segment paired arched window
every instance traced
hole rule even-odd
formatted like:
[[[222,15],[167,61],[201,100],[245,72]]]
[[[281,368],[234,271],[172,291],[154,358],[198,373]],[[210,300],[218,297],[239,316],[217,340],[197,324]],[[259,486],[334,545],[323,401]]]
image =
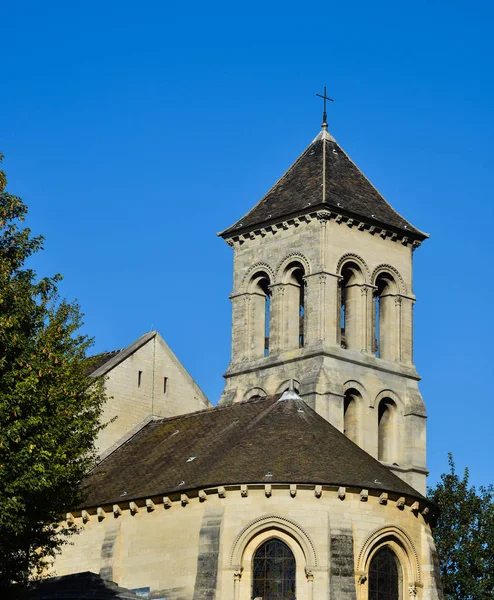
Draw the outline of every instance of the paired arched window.
[[[350,389],[345,392],[344,399],[344,434],[351,440],[356,443],[358,443],[358,402],[361,394],[355,389]]]
[[[261,358],[269,353],[271,299],[270,280],[267,274],[263,272],[259,272],[252,277],[250,287],[249,333],[250,343],[250,354],[252,358]]]
[[[281,540],[274,538],[263,543],[257,550],[253,558],[252,591],[252,598],[265,600],[286,599],[295,599],[296,583],[296,564],[294,556],[290,548]]]
[[[402,583],[401,571],[397,556],[388,546],[384,546],[376,552],[372,558],[369,567],[368,600],[400,600]]]
[[[305,272],[304,267],[298,262],[293,262],[285,269],[283,278],[284,292],[284,347],[287,349],[294,349],[304,347],[305,294],[305,284],[304,280]]]
[[[389,398],[384,398],[379,402],[378,409],[378,459],[389,464],[395,462],[396,456],[396,418],[397,406],[393,400]]]
[[[396,308],[395,300],[398,289],[395,280],[389,273],[383,272],[377,278],[375,282],[376,289],[374,293],[375,305],[375,353],[378,357],[390,360],[394,360],[398,357],[397,350],[397,333],[399,329],[398,316]]]
[[[340,291],[340,315],[341,343],[342,347],[350,349],[361,349],[362,341],[362,334],[364,309],[362,300],[361,287],[364,281],[362,270],[356,262],[351,261],[346,263],[341,270]]]

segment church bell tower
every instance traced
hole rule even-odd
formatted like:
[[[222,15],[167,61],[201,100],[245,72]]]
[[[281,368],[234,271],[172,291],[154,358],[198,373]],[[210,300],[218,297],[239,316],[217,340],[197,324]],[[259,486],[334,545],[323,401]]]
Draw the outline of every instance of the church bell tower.
[[[220,404],[228,404],[285,391],[293,378],[298,394],[323,417],[421,493],[425,493],[426,411],[418,386],[419,377],[413,362],[413,324],[412,253],[428,236],[413,226],[394,210],[344,152],[329,132],[325,118],[321,131],[304,152],[259,202],[240,220],[220,234],[234,250],[232,345],[231,361],[225,374],[226,383]]]

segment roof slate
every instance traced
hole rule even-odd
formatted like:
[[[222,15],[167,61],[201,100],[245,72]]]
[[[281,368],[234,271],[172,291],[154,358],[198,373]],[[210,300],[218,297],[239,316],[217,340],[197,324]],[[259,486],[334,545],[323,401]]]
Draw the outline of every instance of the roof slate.
[[[370,222],[406,233],[415,239],[423,240],[429,236],[409,223],[406,219],[396,212],[340,147],[331,135],[324,128],[306,150],[259,202],[241,219],[220,234],[223,238],[242,231],[251,230],[256,226],[291,216],[308,213],[317,208],[331,208],[343,214],[361,217]]]
[[[176,417],[151,422],[96,467],[84,482],[86,494],[82,509],[126,501],[200,488],[234,484],[281,483],[321,484],[376,489],[423,498],[419,493],[340,432],[311,408],[302,400],[279,400],[275,396],[238,403]]]
[[[157,334],[157,331],[151,331],[144,334],[126,348],[109,352],[105,352],[88,359],[88,365],[87,375],[90,375],[94,377],[105,375],[116,366],[139,349],[150,340],[154,338]]]

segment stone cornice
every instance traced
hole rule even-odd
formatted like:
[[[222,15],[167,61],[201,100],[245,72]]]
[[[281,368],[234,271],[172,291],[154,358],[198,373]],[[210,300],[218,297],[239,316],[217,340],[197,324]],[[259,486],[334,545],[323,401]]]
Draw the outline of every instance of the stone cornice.
[[[312,212],[295,214],[288,216],[282,221],[271,221],[231,233],[226,236],[221,235],[230,246],[236,249],[248,240],[275,234],[281,230],[286,230],[291,227],[296,227],[314,220],[320,221],[323,225],[332,220],[339,224],[345,224],[350,228],[354,227],[362,231],[366,231],[372,235],[378,235],[383,238],[409,246],[414,250],[421,245],[422,240],[412,232],[407,232],[360,217],[349,212],[331,210],[322,206],[319,210],[316,209]]]
[[[323,356],[345,361],[354,364],[390,374],[402,376],[415,381],[420,381],[421,379],[414,366],[410,366],[396,362],[386,361],[385,359],[377,358],[370,354],[348,350],[334,346],[330,347],[324,344],[319,344],[311,347],[302,348],[297,351],[291,350],[285,354],[281,353],[274,356],[272,355],[255,360],[244,361],[230,366],[223,376],[226,378],[236,375],[249,373],[258,371],[261,367],[262,369],[271,368],[283,365],[300,360]]]
[[[86,523],[91,520],[98,522],[111,518],[117,519],[138,514],[154,513],[160,510],[184,509],[188,506],[197,503],[203,503],[216,496],[221,500],[234,495],[240,502],[249,496],[249,491],[264,491],[265,498],[272,498],[276,491],[274,501],[283,494],[296,500],[300,492],[304,492],[304,501],[311,496],[316,503],[322,498],[336,499],[343,501],[353,495],[359,497],[360,502],[395,505],[398,510],[409,510],[417,519],[420,514],[426,523],[436,516],[437,509],[434,504],[422,496],[406,495],[377,488],[363,488],[341,484],[275,483],[258,482],[246,484],[227,484],[200,489],[185,489],[179,492],[172,492],[167,495],[157,494],[147,498],[128,498],[117,503],[113,502],[99,506],[82,508],[68,512],[63,520],[69,528]],[[309,496],[305,492],[310,492]]]

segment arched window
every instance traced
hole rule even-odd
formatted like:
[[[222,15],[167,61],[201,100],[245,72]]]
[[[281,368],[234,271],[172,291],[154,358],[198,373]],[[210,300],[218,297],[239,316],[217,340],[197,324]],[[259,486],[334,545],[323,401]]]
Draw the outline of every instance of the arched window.
[[[304,330],[305,308],[305,284],[304,280],[305,272],[303,267],[300,263],[296,262],[290,264],[285,270],[283,279],[284,285],[284,312],[283,325],[284,329],[283,336],[285,349],[291,349],[300,348],[304,346]]]
[[[351,440],[356,443],[358,442],[358,417],[357,413],[358,407],[358,400],[360,396],[359,392],[353,389],[350,389],[345,392],[344,401],[344,434]]]
[[[375,353],[377,357],[392,360],[398,358],[397,333],[399,331],[398,314],[396,309],[395,300],[397,292],[397,287],[395,281],[391,275],[387,273],[381,273],[377,278],[375,284],[377,289],[374,293],[375,303]]]
[[[375,553],[371,560],[369,568],[368,600],[400,600],[401,577],[400,568],[397,557],[389,547],[384,546]]]
[[[290,548],[282,541],[275,538],[264,542],[257,550],[253,559],[253,575],[252,598],[265,600],[286,599],[295,599],[296,577],[296,564],[294,556]]]
[[[391,464],[395,461],[396,411],[396,404],[389,398],[383,398],[380,402],[378,408],[378,460]]]
[[[350,349],[362,349],[362,341],[363,317],[365,309],[361,294],[361,286],[364,280],[362,272],[359,266],[354,262],[347,262],[343,267],[341,271],[340,290],[340,313],[341,343],[342,347]]]
[[[269,351],[270,325],[270,300],[271,294],[269,277],[265,273],[261,272],[253,276],[249,289],[250,295],[249,324],[249,332],[250,354],[252,358],[261,358],[268,355]]]

